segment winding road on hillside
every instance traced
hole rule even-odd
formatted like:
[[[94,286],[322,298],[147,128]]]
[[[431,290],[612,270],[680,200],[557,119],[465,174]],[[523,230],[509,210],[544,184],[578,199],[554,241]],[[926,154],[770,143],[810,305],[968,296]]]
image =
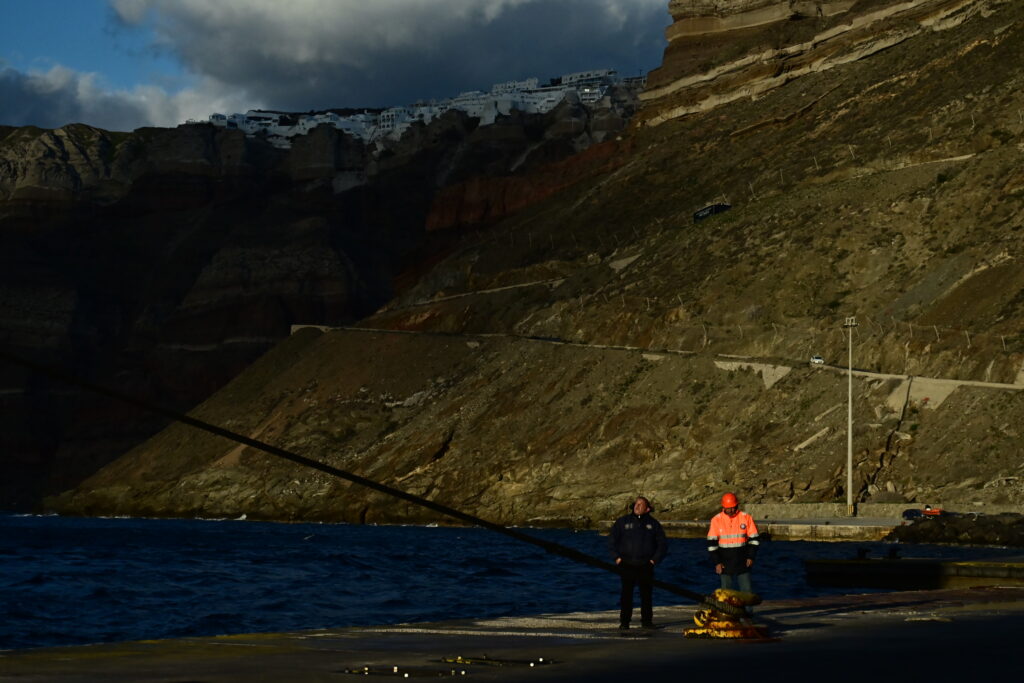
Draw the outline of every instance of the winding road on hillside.
[[[1024,383],[1014,384],[876,372],[830,364],[812,365],[816,371],[837,373],[845,375],[849,372],[860,378],[883,381],[895,380],[901,382],[890,394],[888,405],[899,412],[907,403],[913,402],[923,407],[935,409],[959,387],[971,387],[1007,391],[1024,391]],[[358,327],[333,327],[317,325],[292,325],[291,333],[310,327],[326,332],[337,331],[363,333],[437,336],[464,338],[468,340],[494,338],[516,339],[533,342],[605,350],[640,353],[646,361],[656,362],[668,356],[699,356],[700,352],[681,349],[655,349],[622,345],[608,345],[587,343],[556,338],[518,335],[507,333],[473,333],[439,332]],[[714,354],[715,366],[725,371],[748,370],[760,373],[767,390],[795,368],[807,364],[795,360],[788,363],[779,363],[774,359],[722,354]]]

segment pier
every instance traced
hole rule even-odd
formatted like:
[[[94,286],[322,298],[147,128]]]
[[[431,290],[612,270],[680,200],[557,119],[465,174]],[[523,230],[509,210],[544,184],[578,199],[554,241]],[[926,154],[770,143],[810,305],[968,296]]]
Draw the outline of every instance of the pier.
[[[584,681],[596,683],[636,680],[651,683],[717,679],[725,661],[731,671],[749,671],[759,681],[797,681],[817,670],[829,681],[973,679],[984,665],[1016,650],[1024,615],[1024,587],[863,594],[767,602],[757,608],[754,619],[769,626],[769,638],[757,641],[713,641],[684,639],[681,631],[692,623],[694,605],[655,606],[655,620],[663,627],[653,631],[631,630],[622,635],[617,628],[617,611],[593,612],[331,629],[289,633],[246,634],[0,652],[0,681],[43,681],[67,683],[141,681],[287,681],[296,683],[352,680],[355,675],[395,678],[461,678],[484,681]]]
[[[884,518],[819,518],[813,519],[764,520],[755,519],[760,533],[778,541],[836,541],[849,542],[881,540],[900,524],[900,520]],[[661,521],[667,536],[678,538],[705,538],[709,522],[700,521]]]
[[[747,504],[742,508],[754,517],[760,533],[778,541],[809,541],[866,542],[883,540],[893,529],[906,523],[901,516],[904,510],[921,508],[924,504],[916,503],[890,504],[858,504],[856,516],[846,515],[846,505],[831,503],[809,504],[779,504]],[[682,520],[660,519],[667,535],[679,538],[705,538],[711,513],[706,520]],[[990,515],[1007,512],[1019,514],[1023,512],[1020,506],[1014,505],[999,506],[989,505],[964,506],[960,505],[946,506],[936,501],[932,507],[943,508],[948,512],[970,515]],[[610,521],[599,527],[606,529],[611,525]]]

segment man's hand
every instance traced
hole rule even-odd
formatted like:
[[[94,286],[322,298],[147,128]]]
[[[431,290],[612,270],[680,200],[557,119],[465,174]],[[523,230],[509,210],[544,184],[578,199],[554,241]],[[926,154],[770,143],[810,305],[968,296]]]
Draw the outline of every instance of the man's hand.
[[[746,560],[746,567],[749,568],[753,566],[754,560],[749,558],[747,559]]]
[[[653,559],[649,560],[649,561],[652,566],[656,564],[654,560]]]
[[[724,564],[720,563],[719,563],[715,565],[715,568],[716,574],[722,574],[724,570]]]
[[[617,565],[620,565],[622,561],[622,559],[621,557],[617,557],[615,561],[616,566]]]

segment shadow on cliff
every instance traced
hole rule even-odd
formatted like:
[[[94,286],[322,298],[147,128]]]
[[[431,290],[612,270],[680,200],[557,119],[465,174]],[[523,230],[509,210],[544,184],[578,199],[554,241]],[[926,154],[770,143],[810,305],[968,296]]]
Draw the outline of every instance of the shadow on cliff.
[[[83,376],[183,412],[202,401],[288,334],[292,324],[345,325],[370,315],[452,250],[465,235],[520,210],[585,177],[611,168],[618,147],[577,155],[614,132],[614,125],[595,134],[587,108],[568,102],[546,116],[514,114],[484,128],[460,112],[451,112],[428,126],[416,125],[401,139],[369,147],[331,127],[321,126],[282,151],[263,140],[202,124],[116,134],[77,124],[54,130],[0,128],[0,322],[0,343],[14,352],[69,369]],[[31,510],[43,496],[66,490],[165,426],[164,422],[8,367],[0,367],[0,451],[6,476],[0,487],[0,509]]]

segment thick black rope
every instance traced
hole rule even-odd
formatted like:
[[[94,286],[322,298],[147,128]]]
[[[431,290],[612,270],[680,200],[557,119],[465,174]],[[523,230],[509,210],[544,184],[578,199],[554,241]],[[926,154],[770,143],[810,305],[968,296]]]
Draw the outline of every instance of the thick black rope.
[[[186,415],[90,382],[63,370],[22,358],[0,350],[0,359],[25,367],[65,383],[77,386],[94,393],[104,395],[138,408],[222,437],[278,457],[319,471],[434,511],[466,523],[484,528],[539,547],[550,553],[584,564],[618,574],[623,572],[617,565],[603,561],[564,545],[544,540],[380,483]],[[663,590],[735,615],[743,614],[743,610],[671,583],[655,579],[653,585]]]

